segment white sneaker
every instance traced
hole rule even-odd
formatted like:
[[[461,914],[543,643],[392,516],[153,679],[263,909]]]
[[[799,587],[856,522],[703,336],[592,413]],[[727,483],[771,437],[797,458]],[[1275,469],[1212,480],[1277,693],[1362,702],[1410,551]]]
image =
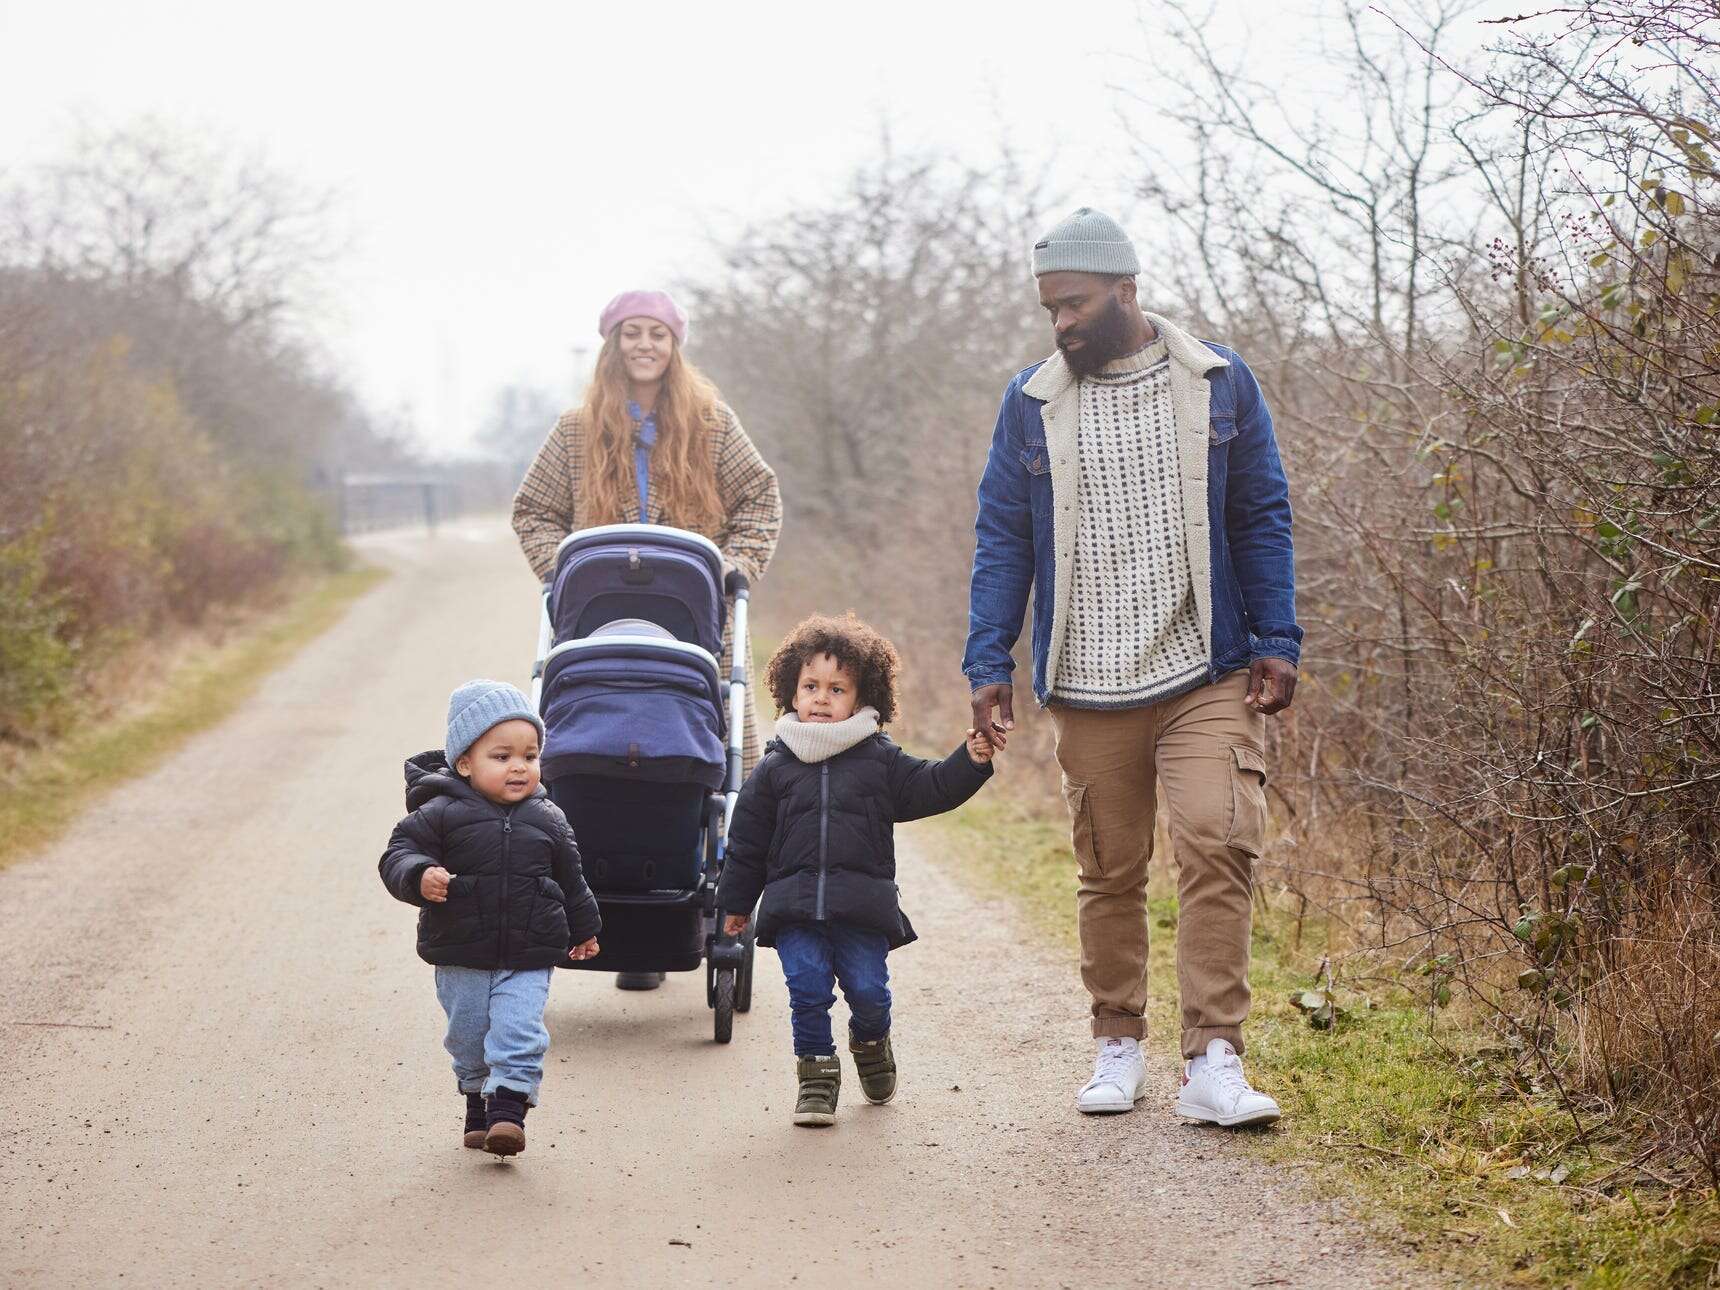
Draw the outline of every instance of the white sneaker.
[[[1208,1046],[1204,1063],[1190,1074],[1193,1062],[1186,1064],[1175,1112],[1180,1116],[1228,1127],[1277,1121],[1281,1115],[1281,1109],[1274,1099],[1253,1089],[1248,1082],[1239,1059],[1230,1043],[1222,1039],[1213,1039]]]
[[[1109,1037],[1099,1040],[1094,1076],[1078,1093],[1077,1109],[1086,1114],[1105,1114],[1129,1112],[1145,1093],[1145,1063],[1139,1042],[1132,1038]]]

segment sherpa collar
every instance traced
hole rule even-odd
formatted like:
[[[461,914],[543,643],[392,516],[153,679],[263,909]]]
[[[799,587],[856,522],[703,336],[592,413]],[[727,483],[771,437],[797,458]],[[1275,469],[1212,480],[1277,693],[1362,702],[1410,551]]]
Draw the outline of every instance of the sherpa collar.
[[[1228,366],[1228,361],[1184,330],[1159,314],[1142,311],[1164,343],[1170,358],[1191,372],[1200,375],[1216,368]],[[1061,351],[1057,350],[1048,357],[1023,387],[1023,392],[1030,397],[1046,402],[1051,401],[1077,381],[1076,375],[1069,367]]]
[[[776,735],[801,762],[814,764],[826,760],[848,750],[878,732],[880,717],[876,708],[868,706],[861,708],[848,718],[839,722],[802,723],[795,713],[790,712],[779,718],[775,728]]]

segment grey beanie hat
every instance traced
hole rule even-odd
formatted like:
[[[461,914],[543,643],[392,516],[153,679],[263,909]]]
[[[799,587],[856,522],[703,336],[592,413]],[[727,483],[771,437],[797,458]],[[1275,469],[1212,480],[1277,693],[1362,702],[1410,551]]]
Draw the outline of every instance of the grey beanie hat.
[[[463,684],[452,692],[449,702],[445,754],[448,765],[452,768],[480,737],[496,724],[513,719],[527,720],[536,727],[541,742],[545,736],[544,724],[524,694],[511,684],[487,679],[478,679]]]
[[[1088,207],[1082,207],[1052,228],[1032,249],[1032,266],[1035,277],[1051,272],[1068,271],[1123,276],[1138,275],[1141,270],[1135,249],[1124,231],[1110,216]]]

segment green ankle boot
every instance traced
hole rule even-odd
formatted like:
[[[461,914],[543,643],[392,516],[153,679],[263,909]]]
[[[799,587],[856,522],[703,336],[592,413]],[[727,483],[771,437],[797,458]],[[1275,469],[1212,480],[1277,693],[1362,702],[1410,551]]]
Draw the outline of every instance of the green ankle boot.
[[[854,1059],[862,1090],[869,1103],[880,1105],[887,1103],[893,1098],[897,1087],[897,1069],[892,1050],[890,1037],[887,1035],[875,1041],[857,1041],[851,1035],[849,1049]]]
[[[810,1056],[797,1059],[798,1092],[793,1121],[798,1126],[828,1126],[834,1124],[841,1083],[841,1067],[837,1057],[832,1054],[827,1056]]]

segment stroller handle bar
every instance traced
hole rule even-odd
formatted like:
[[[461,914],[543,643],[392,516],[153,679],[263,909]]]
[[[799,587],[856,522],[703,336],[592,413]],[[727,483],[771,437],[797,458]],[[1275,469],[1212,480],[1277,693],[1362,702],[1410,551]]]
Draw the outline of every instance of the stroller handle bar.
[[[723,559],[721,551],[715,542],[701,534],[665,525],[635,524],[614,524],[575,530],[559,543],[557,549],[557,564],[562,551],[572,545],[627,538],[646,539],[657,537],[696,547],[704,551],[719,565]]]

